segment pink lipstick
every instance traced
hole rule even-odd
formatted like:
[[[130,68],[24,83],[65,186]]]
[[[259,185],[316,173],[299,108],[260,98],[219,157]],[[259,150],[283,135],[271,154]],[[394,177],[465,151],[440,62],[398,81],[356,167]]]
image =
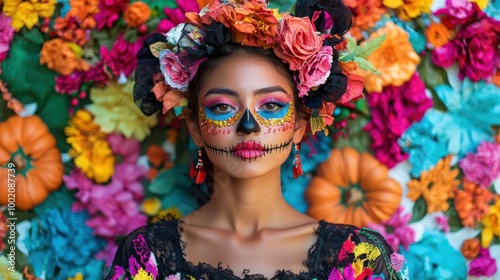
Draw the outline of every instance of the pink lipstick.
[[[247,142],[243,142],[239,143],[234,147],[233,152],[236,157],[239,157],[245,159],[254,159],[263,156],[265,153],[265,147],[258,143],[254,141],[245,141]]]

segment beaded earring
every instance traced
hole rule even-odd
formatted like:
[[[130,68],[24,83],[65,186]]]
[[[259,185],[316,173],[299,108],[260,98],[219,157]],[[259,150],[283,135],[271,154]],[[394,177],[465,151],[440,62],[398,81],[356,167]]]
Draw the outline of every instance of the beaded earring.
[[[198,157],[196,166],[195,167],[193,161],[191,161],[189,174],[191,178],[191,179],[195,180],[196,185],[197,184],[202,184],[204,181],[206,176],[206,172],[203,164],[202,157],[202,149],[198,147]]]
[[[302,175],[303,173],[301,161],[299,151],[300,153],[300,148],[299,144],[294,144],[294,149],[295,157],[293,163],[292,172],[293,170],[293,175],[295,179]]]

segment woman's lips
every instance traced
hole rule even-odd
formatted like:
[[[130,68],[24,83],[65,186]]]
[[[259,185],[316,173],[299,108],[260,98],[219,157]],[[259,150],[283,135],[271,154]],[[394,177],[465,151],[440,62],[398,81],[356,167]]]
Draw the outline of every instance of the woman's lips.
[[[239,143],[234,147],[233,152],[236,157],[238,157],[246,159],[254,159],[263,156],[265,153],[265,147],[254,141],[245,141],[247,142],[243,142]]]

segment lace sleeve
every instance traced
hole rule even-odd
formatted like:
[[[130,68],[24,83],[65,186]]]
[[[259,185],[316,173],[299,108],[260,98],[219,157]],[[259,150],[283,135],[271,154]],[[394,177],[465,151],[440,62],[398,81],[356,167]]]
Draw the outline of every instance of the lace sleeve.
[[[406,265],[406,261],[403,256],[393,251],[383,236],[376,231],[364,228],[358,231],[357,239],[354,252],[355,258],[359,258],[355,261],[354,265],[356,265],[363,261],[364,267],[370,267],[372,271],[372,279],[383,279],[387,280],[408,279],[408,269]]]
[[[115,255],[114,261],[106,278],[108,280],[124,280],[126,279],[131,280],[138,276],[141,279],[156,279],[158,272],[155,257],[150,249],[146,240],[147,228],[143,227],[136,230],[123,239]]]

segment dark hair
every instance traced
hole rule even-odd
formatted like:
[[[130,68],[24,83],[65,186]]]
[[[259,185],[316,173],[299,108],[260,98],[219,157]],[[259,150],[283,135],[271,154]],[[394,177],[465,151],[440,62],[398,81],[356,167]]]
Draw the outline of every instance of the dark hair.
[[[293,77],[293,73],[283,61],[275,55],[271,48],[266,49],[255,47],[242,46],[239,44],[226,44],[218,46],[218,48],[208,59],[201,63],[195,75],[189,84],[186,97],[188,100],[188,107],[192,119],[196,120],[198,116],[199,104],[199,93],[201,86],[205,81],[210,73],[221,63],[232,56],[239,55],[254,55],[264,59],[271,63],[280,72],[287,78],[293,90],[293,95],[295,107],[298,117],[304,118],[307,113],[307,108],[300,103],[298,99],[298,91]]]

